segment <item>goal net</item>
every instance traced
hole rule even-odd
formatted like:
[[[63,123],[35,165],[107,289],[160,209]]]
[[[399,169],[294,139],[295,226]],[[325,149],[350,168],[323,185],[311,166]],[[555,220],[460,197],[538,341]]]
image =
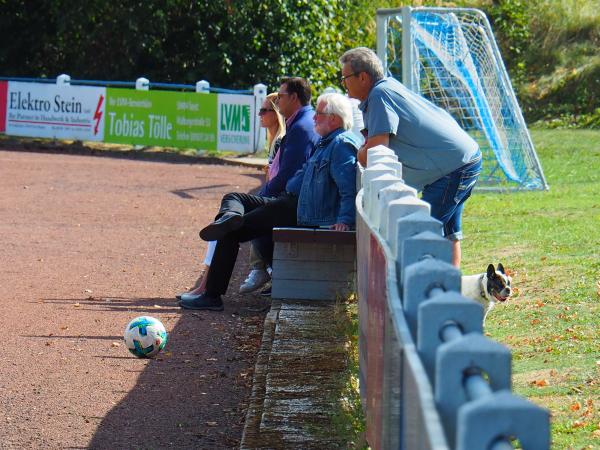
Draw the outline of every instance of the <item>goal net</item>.
[[[503,190],[507,189],[524,190],[548,189],[546,181],[488,21],[484,13],[476,9],[460,8],[404,8],[377,11],[377,50],[387,72],[401,81],[408,87],[448,111],[471,136],[477,140],[483,153],[483,171],[478,184],[479,189]]]

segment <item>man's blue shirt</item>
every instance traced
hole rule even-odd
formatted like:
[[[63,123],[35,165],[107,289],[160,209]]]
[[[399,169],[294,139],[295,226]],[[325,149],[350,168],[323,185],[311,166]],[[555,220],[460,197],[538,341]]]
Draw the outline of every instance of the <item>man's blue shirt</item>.
[[[478,145],[458,124],[446,111],[438,107],[423,97],[413,92],[391,77],[377,81],[369,93],[368,98],[359,105],[363,113],[364,123],[369,137],[384,134],[389,134],[389,146],[397,155],[403,166],[403,178],[406,183],[418,190],[450,173],[469,162],[477,153]]]

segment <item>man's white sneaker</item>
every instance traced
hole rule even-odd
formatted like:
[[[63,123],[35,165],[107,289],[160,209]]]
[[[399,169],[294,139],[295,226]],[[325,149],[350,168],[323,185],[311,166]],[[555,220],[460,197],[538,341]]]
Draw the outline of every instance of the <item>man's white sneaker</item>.
[[[245,281],[240,287],[239,292],[242,293],[248,293],[253,292],[263,287],[271,278],[267,272],[263,269],[252,269]]]

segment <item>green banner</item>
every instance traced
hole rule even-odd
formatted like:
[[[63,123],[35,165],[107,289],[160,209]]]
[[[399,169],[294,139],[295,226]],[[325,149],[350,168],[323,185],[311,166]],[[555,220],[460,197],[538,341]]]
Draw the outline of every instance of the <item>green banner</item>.
[[[148,91],[108,88],[107,95],[104,137],[105,142],[150,146],[174,147],[213,150],[217,150],[218,134],[217,129],[218,121],[217,112],[218,94],[181,93],[164,91]]]

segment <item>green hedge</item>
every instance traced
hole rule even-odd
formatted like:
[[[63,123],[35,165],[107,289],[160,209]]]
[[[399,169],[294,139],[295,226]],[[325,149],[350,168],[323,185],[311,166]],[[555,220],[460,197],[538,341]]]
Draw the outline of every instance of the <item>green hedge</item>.
[[[282,76],[295,75],[309,77],[318,89],[337,82],[338,58],[343,51],[356,45],[374,44],[373,20],[378,3],[364,0],[283,0],[261,1],[239,0],[211,1],[180,1],[109,2],[96,0],[80,2],[42,0],[33,8],[18,0],[0,0],[0,27],[7,38],[0,48],[0,74],[4,76],[53,77],[65,72],[77,79],[132,80],[142,75],[155,81],[191,84],[206,78],[214,87],[247,88],[258,82],[265,82],[273,89]]]
[[[600,58],[596,49],[600,47],[600,17],[592,0],[463,0],[453,2],[436,1],[350,0],[231,0],[213,1],[151,0],[132,2],[41,0],[33,5],[23,0],[0,0],[0,28],[5,38],[0,49],[0,76],[53,77],[65,72],[77,79],[132,80],[143,75],[153,81],[193,84],[203,78],[216,87],[247,88],[260,81],[275,89],[281,76],[296,75],[307,77],[313,82],[315,93],[330,85],[338,85],[338,57],[346,50],[358,45],[375,48],[375,19],[377,7],[401,7],[405,3],[438,6],[464,6],[481,8],[489,17],[514,86],[528,121],[551,121],[554,125],[598,127],[600,120]]]

